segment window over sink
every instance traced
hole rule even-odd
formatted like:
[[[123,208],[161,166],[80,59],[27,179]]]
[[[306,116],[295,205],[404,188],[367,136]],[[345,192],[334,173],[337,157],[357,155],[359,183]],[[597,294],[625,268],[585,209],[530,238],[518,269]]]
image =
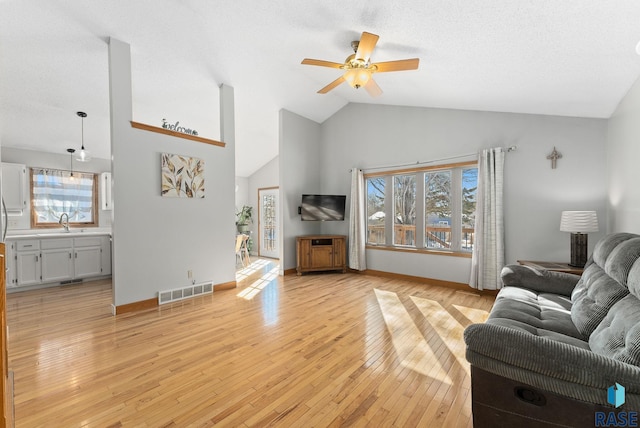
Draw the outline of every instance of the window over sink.
[[[97,175],[92,173],[41,168],[31,168],[30,173],[31,215],[31,228],[49,228],[60,227],[60,220],[64,213],[68,215],[68,225],[73,226],[80,226],[85,227],[98,226],[97,199]]]

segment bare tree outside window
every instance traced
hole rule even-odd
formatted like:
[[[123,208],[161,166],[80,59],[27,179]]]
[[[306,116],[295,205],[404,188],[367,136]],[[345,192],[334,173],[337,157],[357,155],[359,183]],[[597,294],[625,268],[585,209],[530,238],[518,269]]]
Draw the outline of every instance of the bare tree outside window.
[[[477,168],[470,168],[462,170],[462,233],[461,246],[463,251],[472,251],[475,233],[476,201],[477,190],[478,170]]]
[[[451,249],[451,171],[435,171],[437,172],[425,173],[425,217],[426,221],[425,234],[425,239],[426,247],[440,249]]]
[[[393,177],[394,193],[394,244],[398,245],[415,246],[416,202],[416,179],[415,174],[411,175],[399,175]]]
[[[367,179],[367,224],[368,228],[367,239],[367,243],[385,245],[385,186],[386,184],[385,177],[375,177]]]

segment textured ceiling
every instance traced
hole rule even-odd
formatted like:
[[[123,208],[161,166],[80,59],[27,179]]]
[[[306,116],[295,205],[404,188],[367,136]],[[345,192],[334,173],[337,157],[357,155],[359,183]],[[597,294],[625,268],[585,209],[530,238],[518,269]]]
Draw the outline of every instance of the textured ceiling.
[[[236,174],[246,177],[278,154],[278,112],[282,107],[321,123],[349,102],[607,118],[640,74],[640,57],[634,50],[640,38],[640,0],[497,0],[311,1],[289,0],[254,1],[88,0],[0,0],[0,141],[2,145],[64,154],[67,147],[80,146],[80,121],[75,111],[85,110],[85,146],[97,157],[109,159],[108,40],[110,36],[131,44],[135,120],[159,126],[163,118],[196,129],[201,136],[219,139],[218,86],[223,83],[235,88],[236,101]],[[420,70],[375,75],[384,95],[375,99],[344,84],[325,96],[315,92],[339,76],[339,70],[300,65],[305,57],[341,62],[351,53],[350,42],[358,39],[363,30],[381,35],[372,57],[373,62],[420,57]]]

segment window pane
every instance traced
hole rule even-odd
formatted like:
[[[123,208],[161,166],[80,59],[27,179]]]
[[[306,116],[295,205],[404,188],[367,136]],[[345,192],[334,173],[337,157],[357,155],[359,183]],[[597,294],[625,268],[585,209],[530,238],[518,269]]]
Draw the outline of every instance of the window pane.
[[[451,249],[451,171],[437,171],[435,172],[425,173],[425,239],[426,247],[440,249]]]
[[[385,177],[367,178],[367,242],[373,244],[385,244]]]
[[[415,175],[402,175],[393,177],[394,193],[394,244],[398,245],[415,246],[416,188]]]
[[[461,249],[464,251],[473,251],[476,206],[477,183],[478,175],[478,168],[469,168],[462,171],[462,230]]]
[[[94,199],[94,174],[90,174],[74,172],[72,177],[69,171],[37,169],[32,169],[32,179],[33,211],[36,215],[32,222],[36,225],[58,223],[61,215],[64,213],[68,214],[70,223],[95,224],[95,214],[93,205]]]

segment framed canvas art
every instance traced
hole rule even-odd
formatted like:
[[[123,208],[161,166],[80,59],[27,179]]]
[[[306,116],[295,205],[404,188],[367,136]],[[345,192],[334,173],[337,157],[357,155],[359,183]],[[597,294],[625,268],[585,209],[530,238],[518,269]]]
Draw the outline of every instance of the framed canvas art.
[[[204,176],[204,160],[196,158],[166,153],[161,153],[161,193],[162,197],[170,197],[203,198],[205,193]]]

